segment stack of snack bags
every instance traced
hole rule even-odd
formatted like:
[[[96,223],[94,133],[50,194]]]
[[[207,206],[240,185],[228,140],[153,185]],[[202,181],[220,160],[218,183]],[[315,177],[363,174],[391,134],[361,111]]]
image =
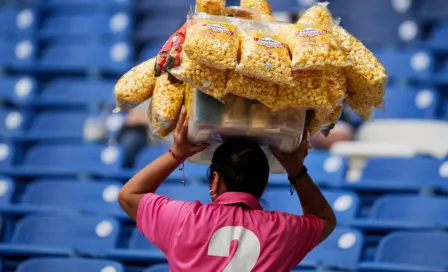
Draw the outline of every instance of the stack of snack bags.
[[[258,101],[264,105],[262,109],[257,106],[253,110],[261,110],[263,114],[289,108],[297,108],[308,110],[308,128],[312,134],[322,131],[327,134],[341,116],[344,102],[356,113],[365,120],[370,118],[373,108],[381,108],[388,79],[386,70],[373,54],[359,41],[337,23],[328,9],[328,3],[317,3],[304,13],[296,24],[275,22],[270,5],[266,0],[241,0],[241,7],[226,8],[225,0],[197,0],[196,11],[178,31],[172,35],[156,57],[143,63],[129,71],[118,82],[115,89],[117,104],[117,111],[130,109],[153,96],[149,111],[152,131],[162,137],[170,133],[173,129],[181,108],[186,97],[185,92],[192,88],[199,90],[224,103],[229,103],[235,99],[225,99],[230,95]]]

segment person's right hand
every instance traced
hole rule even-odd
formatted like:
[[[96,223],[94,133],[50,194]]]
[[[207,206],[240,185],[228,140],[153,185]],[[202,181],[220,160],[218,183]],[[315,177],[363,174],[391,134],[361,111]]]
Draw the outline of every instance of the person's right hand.
[[[195,145],[191,143],[188,139],[188,127],[187,112],[185,107],[182,108],[179,119],[176,128],[173,133],[174,142],[173,145],[172,150],[181,160],[185,160],[190,157],[200,152],[205,150],[209,145],[207,144]]]
[[[308,131],[306,128],[302,137],[302,140],[298,148],[292,153],[285,153],[280,151],[276,148],[270,146],[270,150],[273,154],[278,160],[284,168],[287,173],[289,177],[294,177],[298,175],[302,169],[304,165],[304,161],[308,153]]]

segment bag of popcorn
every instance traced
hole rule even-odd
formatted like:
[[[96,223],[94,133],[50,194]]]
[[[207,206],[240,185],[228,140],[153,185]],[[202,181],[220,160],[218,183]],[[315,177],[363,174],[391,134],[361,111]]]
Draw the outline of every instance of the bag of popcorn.
[[[115,86],[114,91],[116,103],[115,113],[125,110],[130,110],[152,97],[156,79],[154,76],[154,71],[155,57],[136,66],[130,70],[120,78]]]
[[[223,15],[225,10],[226,4],[226,0],[196,0],[196,8],[198,12],[202,12],[213,15]]]
[[[270,96],[272,100],[276,100],[277,89],[278,89],[277,85],[272,83],[244,76],[234,71],[230,71],[229,75],[226,88],[228,93],[231,93],[238,96],[253,100],[267,100]]]
[[[241,21],[240,25],[242,30],[241,33],[241,39],[242,41],[240,49],[241,55],[240,61],[236,69],[237,73],[250,77],[271,82],[277,84],[290,84],[292,80],[291,69],[291,60],[288,48],[281,37],[276,33],[278,29],[271,24],[259,22],[247,21]]]
[[[184,51],[190,59],[199,62],[216,69],[233,69],[237,66],[237,61],[239,45],[239,41],[237,27],[232,23],[230,18],[209,15],[202,13],[195,16],[194,23],[188,28],[187,35],[184,45]]]
[[[332,34],[331,29],[329,29],[323,25],[315,24],[299,24],[285,26],[286,40],[292,55],[292,62],[291,66],[293,71],[302,70],[324,70],[345,67],[349,65],[346,55],[341,51],[337,44],[335,39]]]
[[[327,82],[323,71],[297,71],[293,73],[293,86],[284,85],[279,87],[275,108],[280,109],[288,108],[319,109],[329,111],[333,108],[328,100],[327,93]]]
[[[192,60],[183,52],[181,56],[181,65],[169,71],[171,74],[181,80],[189,84],[193,87],[223,102],[223,100],[227,93],[226,86],[227,78],[228,74],[228,70],[219,70],[211,68],[201,63]]]
[[[251,8],[261,13],[261,14],[272,15],[272,9],[270,5],[267,0],[241,0],[240,2],[240,6],[244,8]]]
[[[156,84],[151,102],[150,110],[151,114],[151,132],[162,137],[164,137],[172,131],[176,125],[184,101],[184,97],[186,88],[186,84],[182,83],[182,84],[177,83],[173,84],[168,80],[168,74],[164,74],[157,78]]]

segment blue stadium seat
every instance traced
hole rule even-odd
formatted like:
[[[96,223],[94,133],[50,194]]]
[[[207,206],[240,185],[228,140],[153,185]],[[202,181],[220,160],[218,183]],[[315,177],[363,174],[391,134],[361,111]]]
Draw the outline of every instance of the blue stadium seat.
[[[433,31],[432,31],[428,40],[427,43],[431,49],[443,52],[448,52],[448,45],[446,42],[446,38],[448,35],[448,21],[446,22],[441,23],[434,27]]]
[[[423,1],[418,1],[419,5],[419,15],[422,19],[429,20],[447,19],[448,17],[448,3],[444,0],[427,0]]]
[[[188,184],[183,187],[181,183],[177,184],[173,184],[163,183],[156,192],[156,194],[168,197],[175,200],[193,202],[197,200],[204,204],[211,202],[209,192],[210,189],[208,185],[204,184]]]
[[[28,35],[32,35],[38,25],[39,17],[38,19],[38,14],[35,10],[27,8],[21,9],[16,8],[2,7],[0,10],[0,35],[6,35],[4,34],[24,36]]]
[[[378,191],[410,191],[421,190],[422,188],[443,189],[447,189],[448,174],[446,170],[448,164],[442,160],[421,156],[417,156],[412,158],[371,158],[366,161],[362,171],[362,177],[358,180],[354,180],[346,181],[346,187],[357,190]]]
[[[345,174],[347,166],[347,159],[343,157],[337,155],[333,155],[325,151],[314,151],[310,152],[306,159],[305,163],[314,182],[321,185],[336,187],[340,185],[343,178]],[[289,186],[289,182],[286,174],[270,174],[269,184],[278,185],[285,185]]]
[[[19,69],[27,69],[32,68],[35,64],[35,57],[38,50],[37,45],[34,41],[27,39],[16,41],[1,39],[0,42],[0,67],[3,66],[11,67]]]
[[[97,272],[101,271],[106,272],[125,272],[124,267],[119,263],[107,260],[86,259],[76,258],[58,258],[46,257],[44,258],[40,258],[30,259],[24,262],[19,265],[16,271],[19,272],[58,272],[62,271],[67,272],[77,272],[81,271],[86,272]]]
[[[386,92],[386,96],[384,101],[385,109],[381,110],[376,110],[375,114],[375,118],[398,118],[421,119],[435,119],[438,106],[439,97],[438,92],[431,89],[417,89],[409,87],[389,87]]]
[[[15,157],[15,148],[11,145],[5,142],[1,141],[0,142],[0,167],[1,171],[10,170],[13,165]]]
[[[361,257],[362,250],[364,245],[364,238],[362,233],[358,230],[346,228],[336,228],[335,230],[326,240],[307,255],[299,266],[310,267],[332,267],[342,269],[354,269],[356,268]]]
[[[70,111],[48,110],[44,111],[38,112],[32,121],[29,129],[24,136],[26,139],[37,140],[60,139],[74,139],[81,140],[83,137],[84,124],[89,115],[86,111]]]
[[[360,205],[360,201],[358,196],[352,192],[348,191],[322,191],[325,197],[334,210],[339,224],[349,224],[356,216]],[[268,188],[262,198],[262,203],[265,202],[265,209],[267,210],[284,212],[299,215],[303,213],[300,204],[298,197],[295,193],[291,196],[288,188],[276,189],[278,188]]]
[[[115,247],[120,230],[120,226],[117,221],[112,218],[107,217],[69,216],[35,215],[31,215],[19,220],[15,228],[11,242],[0,244],[0,253],[4,256],[43,255],[66,256],[71,256],[75,254],[85,254],[97,256],[104,256]]]
[[[90,80],[75,78],[59,78],[48,83],[41,94],[37,99],[37,104],[44,106],[53,106],[66,107],[83,105],[84,106],[94,104],[100,104],[112,100],[114,87],[116,82],[111,80]]]
[[[6,205],[10,204],[10,202],[14,193],[15,189],[15,185],[13,181],[9,178],[0,176],[0,207],[6,206]]]
[[[43,52],[40,62],[40,69],[46,71],[53,72],[53,70],[72,71],[97,70],[114,73],[123,73],[133,66],[133,62],[130,61],[133,57],[133,49],[129,44],[121,42],[112,46],[93,44],[95,45],[55,45],[47,47]]]
[[[75,7],[79,7],[90,8],[96,6],[106,7],[109,8],[113,7],[126,8],[131,6],[136,1],[134,0],[104,0],[100,1],[82,0],[47,0],[46,5],[52,8],[59,7],[66,7],[71,8],[75,6]]]
[[[163,39],[168,40],[169,36],[177,30],[185,23],[186,19],[181,17],[179,18],[163,18],[157,19],[159,18],[146,19],[138,24],[135,32],[135,36],[139,41],[144,42],[148,41],[152,39]]]
[[[135,228],[132,233],[129,243],[128,249],[116,249],[111,253],[109,254],[108,258],[130,261],[146,261],[155,262],[166,261],[166,258],[162,251],[150,242],[141,234],[137,228]]]
[[[159,265],[154,265],[149,267],[142,272],[168,272],[170,271],[169,266],[168,264],[157,264]]]
[[[131,175],[136,172],[140,170],[163,154],[167,153],[169,146],[161,145],[163,146],[151,146],[144,149],[138,154],[134,165],[134,169],[131,173],[127,173],[127,175]],[[209,165],[197,164],[185,162],[185,170],[184,168],[185,176],[185,180],[190,183],[193,182],[193,183],[202,181],[206,180],[206,177]],[[176,170],[169,176],[168,180],[175,182],[180,183],[183,177],[183,171]]]
[[[441,196],[426,196],[404,195],[389,195],[381,197],[374,202],[367,219],[363,219],[357,220],[351,223],[352,226],[369,230],[383,230],[406,229],[427,229],[444,228],[448,227],[448,198]]]
[[[23,113],[22,114],[19,110],[3,108],[1,109],[0,110],[0,136],[9,137],[15,136],[19,136],[21,135],[26,124],[26,118]]]
[[[16,175],[26,175],[30,176],[41,175],[76,175],[84,173],[88,173],[104,175],[120,171],[122,163],[121,149],[119,147],[96,144],[52,144],[47,143],[34,145],[26,152],[24,161],[22,165],[14,169],[11,174]]]
[[[387,44],[392,45],[399,43],[410,42],[415,42],[419,41],[422,35],[423,31],[421,24],[417,18],[409,14],[401,14],[397,13],[388,16],[383,13],[369,13],[367,10],[361,13],[357,13],[353,9],[349,8],[350,12],[349,14],[345,14],[342,19],[342,26],[364,43],[379,45]],[[375,22],[374,24],[360,23],[361,22],[367,22],[369,21]],[[379,21],[378,16],[384,16]],[[371,3],[379,3],[375,1]]]
[[[37,84],[36,79],[25,76],[21,77],[15,76],[17,77],[0,77],[0,101],[3,100],[12,103],[20,105],[25,105],[34,100],[37,90]]]
[[[419,80],[429,80],[431,77],[434,70],[435,64],[434,58],[431,53],[426,50],[411,49],[407,50],[389,49],[379,50],[375,52],[379,60],[383,63],[387,70],[390,77],[395,78],[405,78]]]
[[[165,37],[165,39],[161,38],[163,39],[155,39],[147,43],[145,47],[142,50],[139,55],[139,62],[143,62],[157,55],[159,51],[167,40]]]
[[[382,239],[378,248],[374,262],[360,263],[359,271],[377,272],[386,271],[420,272],[420,271],[431,272],[444,272],[448,266],[448,261],[446,253],[448,250],[448,234],[444,232],[397,232],[388,235]]]
[[[117,200],[119,191],[122,185],[121,183],[104,181],[99,182],[87,181],[65,180],[55,179],[57,180],[38,180],[28,185],[25,190],[21,198],[20,203],[14,206],[14,211],[20,211],[25,213],[38,212],[65,211],[115,215],[123,217],[125,216]]]
[[[448,85],[448,61],[446,61],[440,65],[440,67],[433,77],[433,80],[436,84],[441,85]]]
[[[132,28],[131,16],[128,14],[123,12],[119,12],[115,14],[96,13],[92,14],[72,14],[68,15],[64,14],[56,14],[46,18],[43,24],[40,35],[46,38],[55,38],[62,39],[67,36],[88,37],[94,36],[95,37],[107,37],[111,38],[122,37],[129,35]]]

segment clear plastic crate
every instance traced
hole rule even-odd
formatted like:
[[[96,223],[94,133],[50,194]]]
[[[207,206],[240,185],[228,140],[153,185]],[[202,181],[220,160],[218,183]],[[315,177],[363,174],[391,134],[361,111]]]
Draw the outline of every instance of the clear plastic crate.
[[[209,143],[210,147],[206,150],[188,159],[191,162],[203,164],[210,164],[215,149],[224,141],[229,138],[240,137],[244,137],[251,138],[259,142],[266,154],[270,163],[270,167],[271,173],[283,173],[284,169],[269,151],[268,146],[274,146],[285,152],[292,152],[298,147],[301,141],[305,122],[306,111],[302,109],[287,109],[278,111],[274,113],[266,107],[257,102],[234,96],[229,95],[224,104],[205,94],[199,91],[194,91],[190,94],[189,117],[189,127],[188,136],[190,141],[196,144],[205,143]]]

